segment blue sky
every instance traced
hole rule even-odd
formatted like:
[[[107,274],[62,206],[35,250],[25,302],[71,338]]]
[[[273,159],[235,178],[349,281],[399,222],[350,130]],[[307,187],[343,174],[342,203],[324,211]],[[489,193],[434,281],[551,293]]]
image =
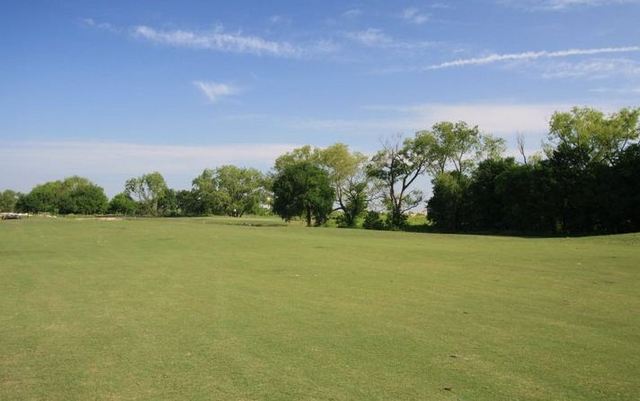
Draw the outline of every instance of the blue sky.
[[[640,0],[472,0],[464,1],[233,1],[136,1],[54,1],[6,2],[0,15],[0,187],[25,191],[37,183],[74,174],[87,176],[113,194],[121,190],[125,178],[159,169],[173,187],[185,188],[203,168],[228,163],[268,169],[277,154],[306,143],[322,146],[341,141],[362,152],[374,152],[384,137],[399,133],[407,135],[441,120],[464,120],[509,141],[510,147],[517,132],[525,133],[530,151],[539,148],[551,112],[586,104],[610,111],[622,106],[640,106]]]

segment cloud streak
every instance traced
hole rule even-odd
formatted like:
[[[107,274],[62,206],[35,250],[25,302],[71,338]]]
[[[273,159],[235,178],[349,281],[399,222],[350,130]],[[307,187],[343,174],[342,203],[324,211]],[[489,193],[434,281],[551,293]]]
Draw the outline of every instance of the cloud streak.
[[[540,10],[545,11],[562,11],[579,7],[586,7],[607,6],[629,4],[640,4],[640,0],[503,0],[500,2],[529,10],[536,11]]]
[[[208,81],[194,81],[193,85],[198,89],[208,98],[211,103],[217,103],[221,98],[238,94],[239,92],[238,88],[232,85],[223,83],[219,83]]]
[[[606,54],[636,52],[640,51],[640,46],[629,46],[625,47],[614,47],[583,49],[572,49],[557,51],[530,51],[518,53],[496,54],[492,54],[487,56],[455,60],[429,66],[424,69],[428,70],[435,70],[460,67],[479,65],[484,65],[502,62],[517,61],[526,61],[549,58],[560,58],[578,56]]]
[[[374,28],[369,28],[361,31],[348,32],[344,35],[349,39],[364,46],[369,47],[392,49],[397,49],[412,50],[434,46],[434,42],[422,41],[412,42],[397,40],[383,32],[382,30]]]
[[[224,52],[243,53],[247,53],[259,55],[267,55],[283,57],[294,57],[298,56],[302,53],[301,49],[287,42],[272,41],[256,36],[225,32],[221,27],[211,32],[199,32],[183,30],[160,30],[144,25],[140,25],[132,28],[132,35],[137,38],[164,45],[176,47],[184,47],[198,49],[206,49]]]
[[[408,22],[415,24],[420,25],[428,21],[430,17],[429,14],[422,13],[416,8],[412,7],[404,9],[401,15],[402,19]]]

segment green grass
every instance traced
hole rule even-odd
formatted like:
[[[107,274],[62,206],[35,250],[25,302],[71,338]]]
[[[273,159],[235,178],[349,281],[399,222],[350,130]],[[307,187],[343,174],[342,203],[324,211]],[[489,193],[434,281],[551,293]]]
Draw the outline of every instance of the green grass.
[[[490,400],[637,400],[640,392],[640,235],[581,238],[532,239],[505,237],[424,234],[283,226],[275,219],[145,219],[113,221],[33,218],[29,220],[0,222],[0,400]]]

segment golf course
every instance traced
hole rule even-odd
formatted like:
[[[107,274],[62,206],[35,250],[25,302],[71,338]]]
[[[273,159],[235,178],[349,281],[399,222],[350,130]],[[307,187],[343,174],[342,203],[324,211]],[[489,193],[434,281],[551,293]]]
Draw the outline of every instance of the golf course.
[[[452,400],[475,401],[520,400],[638,400],[640,380],[640,234],[571,238],[538,238],[433,234],[306,227],[274,218],[146,218],[113,220],[35,217],[0,223],[0,400]]]

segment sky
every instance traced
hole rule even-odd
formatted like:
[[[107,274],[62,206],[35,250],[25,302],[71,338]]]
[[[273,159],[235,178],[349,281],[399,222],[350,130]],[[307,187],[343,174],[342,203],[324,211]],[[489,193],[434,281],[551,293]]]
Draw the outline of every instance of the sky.
[[[203,169],[228,163],[268,170],[277,156],[304,143],[323,147],[339,141],[369,155],[379,149],[384,139],[397,134],[408,136],[439,121],[465,121],[488,133],[505,138],[512,153],[517,133],[525,134],[527,150],[533,152],[540,148],[552,112],[578,106],[596,107],[608,112],[640,104],[640,0],[597,0],[319,1],[82,1],[4,1],[0,14],[0,188],[27,191],[36,184],[77,174],[90,178],[112,195],[122,190],[126,178],[160,170],[173,188],[186,188]]]

